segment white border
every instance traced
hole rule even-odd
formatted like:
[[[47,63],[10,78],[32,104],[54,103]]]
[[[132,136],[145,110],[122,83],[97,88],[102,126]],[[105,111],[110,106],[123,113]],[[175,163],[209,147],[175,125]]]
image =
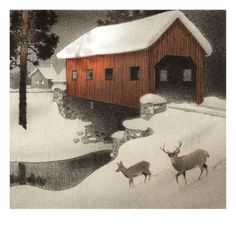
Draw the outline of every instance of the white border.
[[[7,1],[2,1],[1,6],[0,22],[1,28],[0,47],[1,69],[0,84],[1,118],[0,141],[1,146],[0,165],[0,181],[1,185],[0,194],[0,225],[0,229],[1,235],[41,235],[127,235],[181,235],[190,234],[191,236],[198,235],[236,235],[236,227],[234,227],[236,216],[236,157],[235,150],[236,114],[235,69],[235,44],[236,40],[235,33],[236,11],[233,4],[234,1],[208,1],[204,0],[192,1],[187,0],[169,1],[161,1],[151,0],[147,1],[135,0],[103,1],[105,0],[93,1],[72,1],[68,0],[64,1],[42,1],[11,0]],[[9,52],[9,9],[126,9],[227,9],[227,124],[227,210],[9,210],[9,182],[8,180],[9,158],[9,64],[8,58]]]

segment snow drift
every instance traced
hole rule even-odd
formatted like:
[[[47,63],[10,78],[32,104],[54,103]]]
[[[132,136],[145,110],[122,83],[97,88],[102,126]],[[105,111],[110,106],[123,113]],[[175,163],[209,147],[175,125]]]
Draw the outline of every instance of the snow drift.
[[[193,112],[186,112],[181,110],[167,109],[167,111],[154,116],[146,123],[154,130],[154,134],[150,136],[129,141],[122,145],[117,158],[88,177],[79,185],[69,190],[58,192],[47,191],[26,186],[22,187],[15,187],[11,189],[11,207],[14,208],[225,208],[226,204],[225,161],[226,157],[225,126],[225,118],[219,117]],[[169,159],[160,149],[165,142],[167,150],[174,150],[179,140],[183,141],[183,145],[181,149],[181,154],[185,154],[199,148],[207,150],[210,155],[207,162],[209,170],[209,176],[203,175],[201,180],[197,181],[199,174],[199,169],[195,169],[187,172],[188,185],[185,185],[182,178],[179,179],[180,184],[176,184],[175,175],[176,171],[173,168]],[[129,190],[128,185],[128,179],[124,177],[121,173],[116,173],[117,166],[116,162],[123,161],[124,165],[128,167],[142,160],[149,161],[151,164],[150,168],[152,173],[151,181],[143,184],[143,175],[134,179],[135,187]]]

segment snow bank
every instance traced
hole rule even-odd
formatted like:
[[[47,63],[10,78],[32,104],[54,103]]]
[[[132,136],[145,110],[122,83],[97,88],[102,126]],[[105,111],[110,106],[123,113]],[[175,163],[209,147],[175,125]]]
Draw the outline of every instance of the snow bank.
[[[77,131],[85,131],[85,125],[89,125],[91,122],[83,122],[79,120],[69,120],[62,118],[58,111],[58,107],[52,100],[52,93],[37,93],[27,94],[28,110],[27,114],[28,120],[28,124],[27,131],[18,125],[18,94],[11,94],[11,113],[10,130],[11,134],[10,139],[11,151],[11,161],[48,161],[71,158],[94,151],[107,149],[111,149],[110,145],[108,144],[99,143],[86,145],[81,142],[74,144],[73,139],[77,137]]]
[[[128,129],[137,130],[144,131],[148,129],[149,128],[148,123],[147,121],[141,118],[135,118],[137,119],[126,120],[122,122],[123,126]]]
[[[48,92],[52,92],[52,91],[51,89],[41,88],[32,88],[31,85],[27,85],[27,93],[41,93]],[[15,89],[10,89],[10,92],[19,92],[19,88]]]
[[[207,177],[204,175],[200,181],[190,180],[188,173],[187,176],[189,182],[188,186],[184,185],[184,181],[180,178],[180,185],[175,182],[174,171],[165,171],[158,174],[158,176],[152,176],[150,182],[143,183],[144,176],[138,177],[134,179],[135,188],[128,189],[128,181],[120,172],[116,174],[117,162],[115,159],[112,163],[103,167],[87,178],[79,185],[74,188],[65,191],[53,192],[27,186],[20,186],[11,188],[10,199],[11,197],[11,208],[113,208],[162,208],[170,209],[177,208],[226,208],[225,185],[225,178],[226,172],[225,162],[220,163],[215,169],[210,171]],[[193,174],[199,174],[198,172]]]
[[[225,183],[226,166],[225,168],[226,150],[226,125],[225,118],[216,117],[193,112],[188,112],[172,109],[168,109],[167,111],[154,116],[146,123],[154,130],[154,134],[150,136],[129,141],[122,145],[119,151],[118,157],[113,161],[96,171],[77,186],[69,190],[58,192],[47,191],[27,186],[11,187],[11,207],[16,208],[225,208],[226,204]],[[179,139],[183,142],[181,149],[181,154],[186,154],[198,148],[202,148],[208,151],[210,156],[207,161],[209,172],[208,176],[203,175],[202,179],[198,181],[199,172],[198,168],[187,172],[188,185],[186,186],[182,177],[179,178],[180,184],[177,184],[175,178],[176,171],[172,167],[170,159],[160,148],[165,144],[168,150],[173,150],[178,144]],[[151,163],[150,167],[152,174],[151,181],[144,184],[144,177],[140,176],[134,179],[135,188],[128,189],[128,180],[120,173],[115,172],[117,168],[117,162],[122,161],[126,167],[130,166],[140,161],[145,160]]]
[[[119,140],[124,138],[124,131],[118,131],[114,133],[111,135],[112,138],[115,139]]]
[[[223,99],[222,99],[215,97],[206,97],[204,100],[204,102],[202,104],[198,105],[194,103],[171,103],[167,106],[170,108],[178,109],[189,112],[194,112],[209,115],[213,116],[226,117],[226,101]]]
[[[205,97],[203,103],[200,105],[203,106],[212,108],[225,110],[226,108],[226,101],[225,99],[221,99],[216,97]]]
[[[52,86],[52,90],[58,89],[65,90],[66,90],[66,84],[58,83],[57,83]]]
[[[140,99],[140,103],[144,104],[148,103],[157,104],[162,104],[167,102],[167,100],[159,95],[155,94],[152,94],[151,93],[143,95]]]
[[[57,58],[71,58],[84,57],[88,56],[121,53],[135,51],[147,48],[157,41],[176,19],[179,19],[191,33],[203,48],[208,56],[212,53],[212,48],[208,40],[204,37],[196,26],[180,11],[168,11],[163,13],[141,19],[119,24],[97,27],[89,31],[67,46],[57,54]]]

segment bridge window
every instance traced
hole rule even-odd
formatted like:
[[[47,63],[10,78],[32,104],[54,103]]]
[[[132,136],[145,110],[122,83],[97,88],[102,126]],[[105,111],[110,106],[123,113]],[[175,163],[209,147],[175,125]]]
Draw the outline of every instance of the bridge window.
[[[183,72],[183,81],[188,82],[192,81],[192,70],[190,69],[184,69]]]
[[[168,71],[166,70],[160,70],[160,81],[163,82],[167,82],[168,78]]]
[[[72,70],[72,80],[77,80],[77,70]]]
[[[93,70],[92,69],[88,69],[87,71],[86,69],[86,79],[89,80],[93,80]]]
[[[106,68],[105,71],[105,80],[112,80],[113,78],[113,69],[111,68]]]
[[[130,67],[130,79],[133,80],[139,80],[140,78],[140,68],[135,66],[136,67]]]

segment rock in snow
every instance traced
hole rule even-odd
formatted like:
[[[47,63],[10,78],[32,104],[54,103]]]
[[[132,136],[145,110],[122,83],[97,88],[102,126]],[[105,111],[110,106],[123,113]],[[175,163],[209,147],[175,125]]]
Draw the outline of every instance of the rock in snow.
[[[111,135],[112,138],[115,139],[119,140],[124,138],[124,131],[118,131],[114,133]]]
[[[77,143],[81,140],[79,138],[75,138],[73,139],[74,143]]]

